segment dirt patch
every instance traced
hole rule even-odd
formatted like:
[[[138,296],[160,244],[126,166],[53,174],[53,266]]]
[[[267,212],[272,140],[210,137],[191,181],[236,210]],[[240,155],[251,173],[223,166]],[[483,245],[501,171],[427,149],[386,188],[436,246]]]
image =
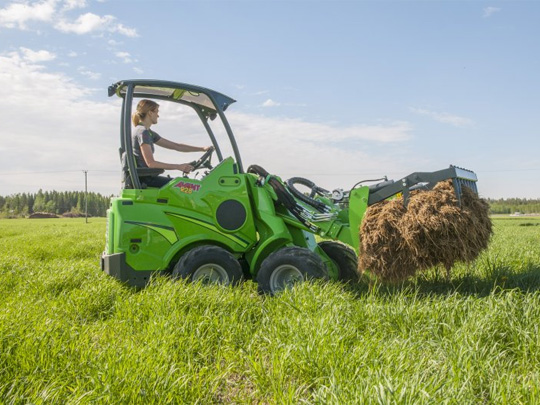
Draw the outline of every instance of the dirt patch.
[[[403,200],[400,198],[376,204],[368,208],[360,229],[360,247],[359,268],[361,272],[368,270],[383,281],[401,281],[414,275],[418,272],[439,265],[445,266],[448,274],[455,262],[473,262],[488,245],[492,232],[492,224],[488,214],[489,208],[487,202],[480,198],[467,187],[463,187],[460,208],[451,180],[437,184],[432,190],[411,192],[407,209],[403,207]]]

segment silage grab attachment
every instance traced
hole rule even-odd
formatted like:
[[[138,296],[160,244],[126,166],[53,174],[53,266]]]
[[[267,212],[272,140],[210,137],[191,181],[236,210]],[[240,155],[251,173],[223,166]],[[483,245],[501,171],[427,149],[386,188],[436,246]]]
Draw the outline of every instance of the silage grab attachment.
[[[465,186],[469,188],[476,194],[478,194],[476,183],[478,178],[475,173],[469,170],[453,166],[448,168],[433,172],[416,172],[402,178],[398,181],[390,180],[370,186],[370,191],[368,205],[372,205],[379,202],[401,193],[403,197],[403,202],[406,207],[409,199],[410,192],[418,189],[429,190],[433,188],[437,183],[447,180],[452,180],[453,187],[459,204],[461,205],[462,187]]]

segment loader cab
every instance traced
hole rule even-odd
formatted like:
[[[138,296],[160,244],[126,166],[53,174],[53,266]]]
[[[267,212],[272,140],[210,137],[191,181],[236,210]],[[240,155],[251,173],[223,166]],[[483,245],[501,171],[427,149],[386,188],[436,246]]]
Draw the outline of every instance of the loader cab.
[[[232,130],[225,116],[224,112],[235,100],[221,93],[205,88],[188,84],[175,82],[154,80],[124,80],[111,85],[108,90],[109,97],[116,95],[122,99],[120,130],[120,145],[119,152],[122,165],[123,188],[143,189],[147,187],[140,179],[145,176],[157,175],[163,173],[163,169],[143,168],[137,167],[133,152],[131,118],[134,104],[140,99],[146,98],[158,101],[166,101],[174,105],[187,107],[201,122],[202,126],[215,150],[214,154],[220,163],[222,162],[229,152],[235,159],[235,170],[239,173],[244,173],[240,154]],[[170,137],[169,133],[163,135]],[[217,124],[211,121],[219,121]],[[203,156],[206,160],[209,156]],[[200,162],[202,166],[206,162]]]

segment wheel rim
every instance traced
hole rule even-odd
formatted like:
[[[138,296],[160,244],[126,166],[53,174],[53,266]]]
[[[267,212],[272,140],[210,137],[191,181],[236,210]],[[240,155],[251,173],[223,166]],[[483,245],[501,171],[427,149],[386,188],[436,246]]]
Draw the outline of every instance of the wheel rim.
[[[277,267],[272,273],[270,279],[270,287],[272,292],[277,292],[283,290],[287,288],[291,288],[296,283],[304,281],[304,277],[302,273],[299,269],[294,266],[287,264]]]
[[[225,285],[229,284],[229,277],[227,271],[221,266],[217,264],[212,263],[208,263],[200,267],[193,273],[192,280],[195,282],[200,281],[204,284],[221,284]]]

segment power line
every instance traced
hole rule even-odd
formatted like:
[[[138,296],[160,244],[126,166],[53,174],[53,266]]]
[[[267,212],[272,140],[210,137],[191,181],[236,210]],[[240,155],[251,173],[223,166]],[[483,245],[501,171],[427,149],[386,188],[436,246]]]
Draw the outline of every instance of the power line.
[[[391,174],[397,174],[402,175],[404,171],[396,171],[386,172],[383,170],[375,172],[375,171],[370,172],[348,173],[340,172],[342,173],[301,173],[297,172],[293,173],[285,172],[277,173],[280,175],[291,175],[314,176],[354,176],[377,175],[382,173]],[[485,170],[472,170],[476,173],[488,173],[511,172],[525,172],[540,171],[540,168],[533,168],[529,169],[507,169]],[[424,170],[418,170],[418,172],[422,172]]]
[[[3,175],[16,175],[37,174],[41,174],[62,173],[80,173],[81,169],[77,170],[64,170],[44,171],[40,171],[18,172],[0,172],[0,176]],[[115,173],[118,173],[118,170],[84,170],[82,171],[93,172]]]
[[[285,172],[276,173],[280,175],[325,176],[354,176],[377,175],[383,173],[400,175],[404,172],[392,171],[386,173],[383,169],[379,171],[348,173],[344,172],[338,173],[303,173],[295,172],[293,173]],[[54,173],[80,173],[81,169],[77,170],[56,170],[38,171],[16,172],[0,172],[0,176],[15,175],[51,174]],[[525,172],[540,171],[540,168],[530,168],[526,169],[505,169],[483,170],[473,170],[477,173],[494,173],[517,172]],[[96,173],[118,173],[118,170],[109,170],[89,169],[81,171]]]

